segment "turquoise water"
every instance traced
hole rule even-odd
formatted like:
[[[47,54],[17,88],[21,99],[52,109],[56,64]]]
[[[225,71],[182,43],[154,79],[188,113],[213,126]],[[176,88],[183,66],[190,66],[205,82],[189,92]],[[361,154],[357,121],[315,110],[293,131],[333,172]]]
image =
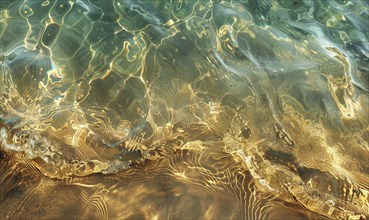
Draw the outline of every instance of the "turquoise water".
[[[365,219],[369,212],[369,14],[369,1],[320,0],[200,1],[139,0],[16,1],[2,0],[0,6],[0,159],[1,183],[4,187],[0,191],[1,217],[20,218],[35,209],[31,218],[71,218],[196,219],[261,219],[300,218]],[[46,192],[44,196],[34,195],[38,190]],[[55,204],[51,210],[46,209],[48,203]],[[70,199],[70,204],[58,202]]]

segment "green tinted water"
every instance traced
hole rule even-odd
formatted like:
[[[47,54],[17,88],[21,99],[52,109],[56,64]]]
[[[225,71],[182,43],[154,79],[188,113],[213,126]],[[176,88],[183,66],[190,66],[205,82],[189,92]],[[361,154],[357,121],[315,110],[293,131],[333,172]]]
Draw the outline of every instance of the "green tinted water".
[[[119,0],[37,1],[4,1],[0,2],[0,141],[3,158],[0,162],[3,188],[0,195],[2,207],[0,214],[14,219],[31,210],[40,210],[33,217],[62,218],[64,214],[48,211],[42,201],[52,200],[60,212],[71,207],[53,200],[72,200],[78,205],[68,215],[75,218],[207,218],[216,219],[221,216],[218,209],[223,210],[222,218],[307,218],[322,218],[355,219],[364,218],[369,212],[369,46],[368,41],[369,5],[367,1],[280,0],[240,1],[150,1]],[[48,192],[42,198],[33,194],[38,190]],[[14,197],[11,191],[14,187],[23,193]],[[22,182],[33,186],[22,191]],[[48,194],[56,188],[61,195]],[[64,194],[76,194],[75,201]],[[138,205],[137,197],[142,198],[143,206]],[[32,184],[27,182],[26,176],[31,176]],[[204,188],[208,192],[198,198]]]

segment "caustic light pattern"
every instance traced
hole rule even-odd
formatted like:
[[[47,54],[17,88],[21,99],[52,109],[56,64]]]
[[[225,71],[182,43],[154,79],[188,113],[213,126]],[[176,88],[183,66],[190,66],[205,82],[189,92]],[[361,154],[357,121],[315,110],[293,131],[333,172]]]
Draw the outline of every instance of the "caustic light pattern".
[[[0,218],[89,219],[366,219],[369,215],[369,4],[366,0],[158,0],[0,0]]]

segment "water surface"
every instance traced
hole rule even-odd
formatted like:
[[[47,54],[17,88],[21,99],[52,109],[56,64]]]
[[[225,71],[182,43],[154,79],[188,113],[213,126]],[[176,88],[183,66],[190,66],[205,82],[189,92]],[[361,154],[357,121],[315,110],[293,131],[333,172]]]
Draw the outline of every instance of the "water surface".
[[[141,0],[13,1],[5,0],[0,2],[0,174],[0,217],[15,218],[158,219],[367,219],[369,211],[369,3],[364,0],[298,0],[294,1],[272,0],[249,1]]]

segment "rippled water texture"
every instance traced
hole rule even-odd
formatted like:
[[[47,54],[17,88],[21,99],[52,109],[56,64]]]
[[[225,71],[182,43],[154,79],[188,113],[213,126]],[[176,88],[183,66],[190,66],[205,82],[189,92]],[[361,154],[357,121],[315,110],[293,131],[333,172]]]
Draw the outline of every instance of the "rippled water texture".
[[[367,219],[369,215],[369,5],[367,0],[164,0],[85,0],[57,1],[26,0],[22,1],[0,0],[0,218],[65,219],[69,218],[158,219]]]

